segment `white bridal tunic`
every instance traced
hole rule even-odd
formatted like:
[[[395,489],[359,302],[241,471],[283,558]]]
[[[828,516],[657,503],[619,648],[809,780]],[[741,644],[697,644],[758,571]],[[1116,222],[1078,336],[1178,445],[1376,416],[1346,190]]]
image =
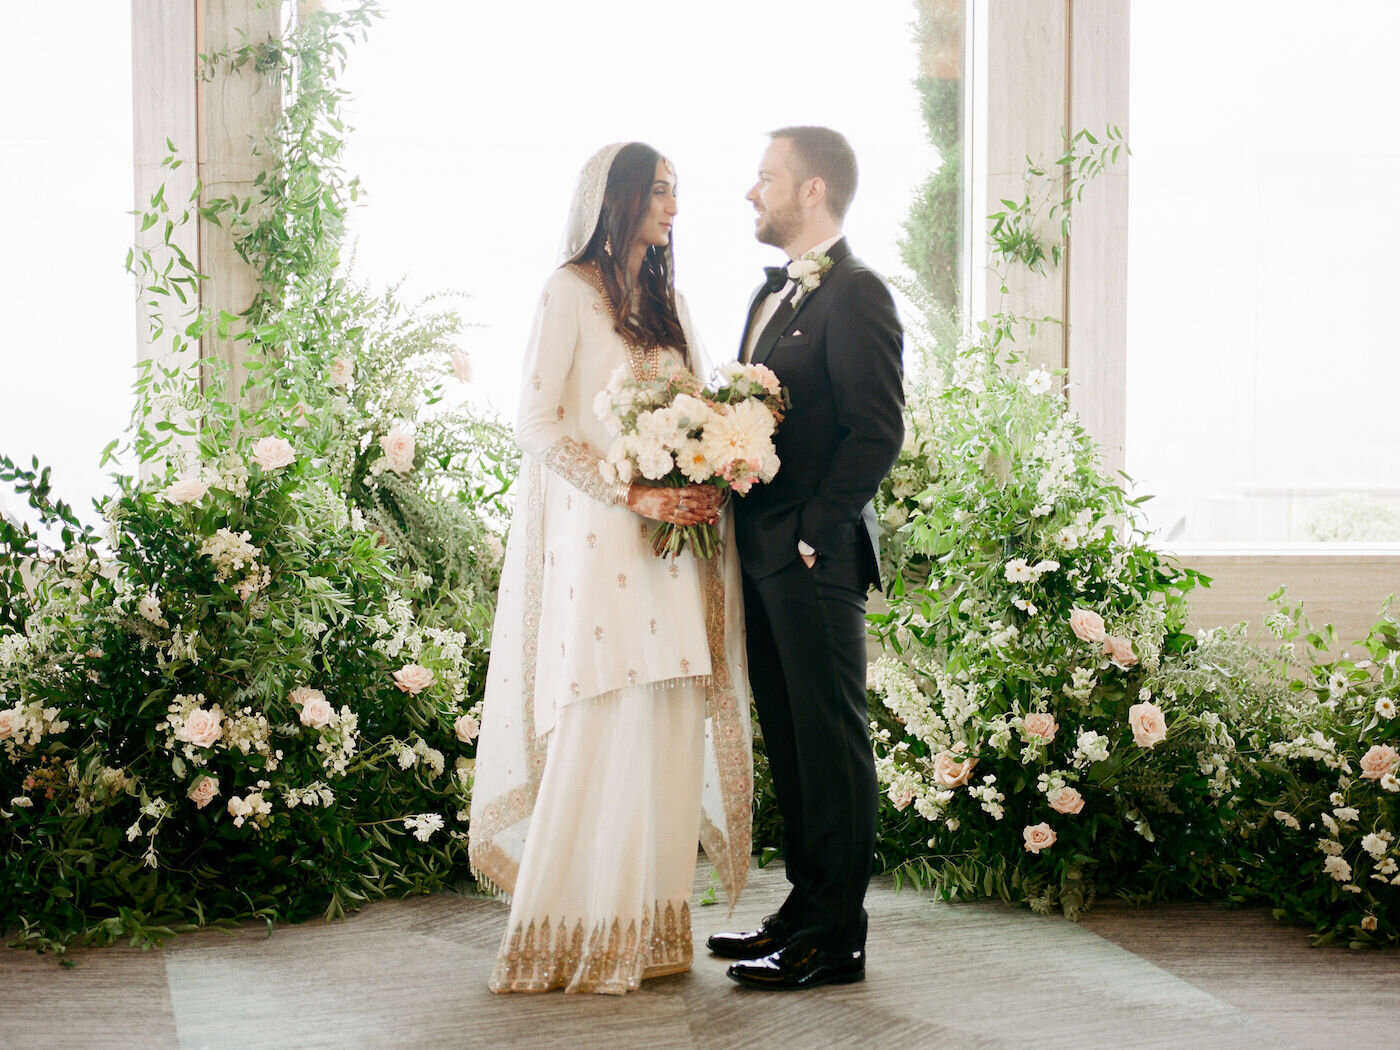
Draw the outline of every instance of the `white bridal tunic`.
[[[612,438],[593,411],[593,398],[628,359],[595,270],[571,264],[556,271],[544,286],[526,356],[516,433],[523,455],[494,628],[470,819],[472,870],[512,898],[511,916],[491,984],[492,990],[621,992],[638,987],[641,978],[688,969],[692,954],[689,909],[697,836],[703,844],[732,903],[744,884],[750,843],[751,748],[738,569],[728,517],[722,522],[723,553],[713,560],[657,558],[648,543],[654,523],[613,502],[615,486],[597,468]],[[698,352],[683,302],[677,301],[694,357]],[[681,360],[677,351],[663,350],[661,368]]]

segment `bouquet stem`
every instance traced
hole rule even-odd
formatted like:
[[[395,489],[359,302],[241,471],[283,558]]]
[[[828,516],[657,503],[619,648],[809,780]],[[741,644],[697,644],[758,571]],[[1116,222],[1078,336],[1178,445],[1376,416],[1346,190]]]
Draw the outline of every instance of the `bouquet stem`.
[[[712,558],[718,553],[720,544],[714,526],[706,524],[687,526],[679,526],[673,523],[663,522],[652,531],[650,540],[653,553],[658,557],[669,555],[673,557],[681,553],[688,542],[696,558],[707,559]]]

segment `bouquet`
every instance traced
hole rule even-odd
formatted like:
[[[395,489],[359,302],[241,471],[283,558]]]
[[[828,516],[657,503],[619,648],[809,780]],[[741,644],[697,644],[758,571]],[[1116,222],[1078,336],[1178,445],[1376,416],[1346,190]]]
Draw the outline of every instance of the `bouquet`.
[[[672,487],[706,483],[744,496],[754,484],[770,481],[781,466],[771,439],[787,405],[786,393],[773,372],[766,366],[733,363],[724,366],[714,388],[707,388],[687,369],[677,366],[655,380],[637,381],[627,367],[619,368],[593,402],[594,412],[616,438],[598,467],[608,482],[641,479]],[[712,525],[681,526],[662,522],[650,535],[655,555],[680,554],[688,541],[698,558],[712,558],[718,551],[718,538]]]

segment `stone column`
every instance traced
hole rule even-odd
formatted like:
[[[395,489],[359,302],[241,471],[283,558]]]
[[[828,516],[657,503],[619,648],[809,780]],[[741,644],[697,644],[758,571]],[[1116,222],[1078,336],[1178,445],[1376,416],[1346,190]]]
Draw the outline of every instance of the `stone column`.
[[[1110,123],[1128,132],[1129,0],[975,0],[972,21],[975,86],[969,151],[971,197],[998,211],[1001,199],[1021,200],[1028,158],[1051,165],[1064,151],[1063,134],[1087,129],[1096,136]],[[1057,317],[1063,324],[1041,323],[1033,335],[1019,337],[1021,350],[1034,363],[1068,370],[1071,404],[1103,448],[1106,466],[1121,469],[1125,432],[1126,251],[1127,247],[1127,160],[1121,156],[1117,165],[1096,179],[1074,211],[1074,223],[1061,267],[1057,269],[1047,260],[1045,277],[1017,265],[1010,269],[1004,294],[1000,278],[988,271],[980,297],[985,313],[1006,312],[1032,318]],[[971,241],[976,248],[985,239],[985,215],[975,217]],[[1059,239],[1058,218],[1039,231],[1047,241]]]

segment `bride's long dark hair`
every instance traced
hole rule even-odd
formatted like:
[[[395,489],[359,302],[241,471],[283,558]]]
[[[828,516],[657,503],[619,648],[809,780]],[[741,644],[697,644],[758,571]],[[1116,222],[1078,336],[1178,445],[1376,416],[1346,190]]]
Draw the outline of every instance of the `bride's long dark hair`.
[[[632,142],[620,149],[609,169],[599,221],[590,241],[577,258],[578,263],[596,263],[615,311],[615,331],[642,347],[661,346],[676,349],[689,361],[690,356],[675,301],[671,242],[664,247],[648,246],[638,279],[630,272],[628,247],[635,241],[648,214],[660,153],[644,143]]]

